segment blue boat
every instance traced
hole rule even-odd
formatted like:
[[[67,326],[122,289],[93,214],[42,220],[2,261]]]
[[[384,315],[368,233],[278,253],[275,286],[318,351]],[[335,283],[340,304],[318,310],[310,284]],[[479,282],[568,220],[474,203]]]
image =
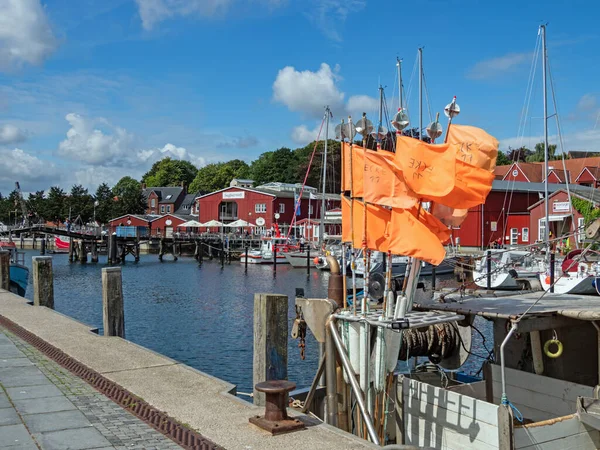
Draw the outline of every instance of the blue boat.
[[[24,253],[18,252],[15,243],[10,241],[8,242],[4,241],[0,243],[0,250],[4,250],[9,251],[11,256],[10,271],[10,279],[9,290],[16,294],[24,297],[26,293],[29,277],[29,270],[24,263]]]

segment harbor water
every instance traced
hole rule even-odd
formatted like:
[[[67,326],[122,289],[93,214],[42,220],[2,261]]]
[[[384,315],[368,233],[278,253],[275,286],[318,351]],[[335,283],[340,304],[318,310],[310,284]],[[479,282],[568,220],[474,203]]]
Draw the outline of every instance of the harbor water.
[[[247,274],[242,264],[234,262],[221,268],[219,261],[205,261],[201,266],[192,258],[181,257],[176,263],[167,255],[162,263],[156,255],[142,255],[139,263],[128,261],[122,265],[126,339],[202,371],[236,385],[239,393],[252,393],[253,327],[253,295],[260,292],[284,294],[289,297],[289,311],[290,329],[295,316],[294,301],[296,288],[303,288],[306,297],[326,297],[329,273],[312,269],[308,276],[305,269],[294,269],[286,264],[278,265],[275,277],[271,265],[249,265]],[[68,255],[53,255],[55,303],[55,310],[102,331],[102,301],[101,268],[107,266],[103,263],[91,264],[68,263]],[[288,353],[288,376],[299,387],[309,386],[316,372],[318,361],[318,345],[309,331],[306,342],[306,360],[301,360],[297,341],[290,338]],[[469,374],[480,369],[482,360],[473,356],[462,369]],[[474,334],[473,354],[487,356],[480,336]],[[491,328],[478,322],[491,346]],[[40,252],[28,250],[25,257],[26,264],[31,268],[31,258]],[[26,297],[32,301],[33,291],[31,278]],[[406,362],[401,362],[399,368],[407,368]]]

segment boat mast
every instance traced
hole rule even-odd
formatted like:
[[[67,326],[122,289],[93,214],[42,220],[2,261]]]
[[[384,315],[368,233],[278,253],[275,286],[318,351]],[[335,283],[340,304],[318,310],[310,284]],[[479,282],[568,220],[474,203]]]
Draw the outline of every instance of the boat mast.
[[[399,108],[402,109],[403,107],[403,90],[402,75],[401,66],[402,60],[397,57],[398,78],[399,88]]]
[[[422,46],[418,50],[419,72],[419,140],[423,140],[422,136],[423,126],[423,113],[422,115],[423,107],[423,94],[422,90],[423,78],[423,71],[422,50]]]
[[[324,149],[323,163],[322,180],[322,190],[321,213],[321,218],[319,228],[319,248],[322,247],[324,231],[325,207],[326,180],[327,164],[328,137],[329,123],[329,119],[331,114],[329,106],[327,106],[326,109],[325,140]]]
[[[549,164],[548,163],[548,128],[547,121],[548,117],[547,102],[547,69],[546,65],[547,61],[546,34],[546,26],[541,24],[540,29],[542,37],[542,59],[543,81],[543,107],[544,129],[544,163],[545,179],[544,183],[545,201],[545,233],[546,255],[547,262],[549,261],[550,255],[550,229],[549,214],[548,181]]]

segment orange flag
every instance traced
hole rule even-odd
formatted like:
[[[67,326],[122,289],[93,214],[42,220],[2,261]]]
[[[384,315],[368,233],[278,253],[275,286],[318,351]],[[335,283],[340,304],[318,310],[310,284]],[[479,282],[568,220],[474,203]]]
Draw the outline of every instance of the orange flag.
[[[416,194],[409,189],[404,181],[403,173],[393,165],[394,154],[387,151],[376,151],[366,150],[364,154],[365,173],[364,194],[364,200],[373,204],[402,208],[410,208],[416,205],[418,201]]]
[[[453,124],[449,127],[447,142],[457,151],[457,159],[473,166],[481,168],[488,171],[493,172],[496,166],[496,160],[498,153],[498,148],[499,144],[498,140],[483,130],[479,128],[471,126]]]
[[[388,248],[388,233],[387,229],[391,219],[391,211],[383,206],[367,204],[366,214],[367,214],[368,231],[366,244],[368,249],[387,252]],[[362,248],[363,244],[362,240],[363,238],[365,206],[363,202],[357,200],[353,200],[354,229],[354,241],[352,241],[350,223],[350,200],[347,196],[342,196],[342,242],[352,242],[354,248]]]
[[[468,209],[456,209],[444,205],[439,203],[434,203],[432,207],[432,215],[439,219],[441,222],[449,227],[459,227],[464,221],[467,217],[468,213]]]
[[[456,152],[447,144],[429,144],[413,138],[398,135],[395,157],[395,164],[403,173],[406,184],[420,197],[431,196],[444,196],[451,192],[455,183]]]
[[[342,190],[346,192],[350,192],[350,153],[352,153],[352,169],[353,175],[352,180],[353,186],[352,193],[354,197],[363,197],[364,192],[363,188],[364,170],[364,150],[361,146],[355,145],[352,146],[352,152],[350,152],[350,144],[343,141],[342,145],[343,161],[342,184]]]
[[[391,220],[389,228],[389,242],[388,249],[394,254],[410,256],[417,258],[435,265],[439,265],[444,260],[446,252],[438,236],[432,232],[429,228],[416,218],[409,210],[394,208],[391,215]]]
[[[442,243],[448,241],[451,235],[451,230],[443,223],[439,220],[433,215],[426,211],[422,208],[415,207],[409,210],[414,216],[432,232],[435,234]]]

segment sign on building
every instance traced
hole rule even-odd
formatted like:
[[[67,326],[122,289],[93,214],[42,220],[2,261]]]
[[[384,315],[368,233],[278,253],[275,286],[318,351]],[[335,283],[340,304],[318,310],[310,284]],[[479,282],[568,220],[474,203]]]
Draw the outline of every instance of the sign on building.
[[[553,205],[553,212],[569,212],[570,210],[570,202],[566,201],[568,202],[554,202]]]
[[[222,197],[224,200],[227,199],[244,199],[245,197],[245,191],[237,191],[233,192],[223,192]]]

